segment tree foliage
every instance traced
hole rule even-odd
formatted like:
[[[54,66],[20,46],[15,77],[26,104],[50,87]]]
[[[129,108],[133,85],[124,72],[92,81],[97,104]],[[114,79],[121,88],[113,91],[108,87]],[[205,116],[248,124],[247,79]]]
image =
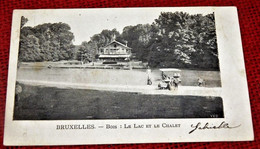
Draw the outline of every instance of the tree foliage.
[[[82,43],[79,47],[76,54],[76,59],[80,61],[89,62],[94,60],[95,58],[96,51],[97,47],[96,43],[92,42],[85,42],[87,41],[83,42]]]
[[[141,25],[143,24],[139,24],[135,26],[128,26],[124,28],[121,37],[128,42],[128,46],[132,48],[132,52],[136,54],[137,59],[144,61],[147,61],[147,58],[149,49],[148,44],[151,39],[151,29],[152,29],[151,25],[147,24]]]
[[[90,50],[97,49],[111,42],[111,37],[116,34],[117,40],[124,43],[128,42],[128,46],[132,48],[132,53],[135,54],[137,59],[144,62],[148,62],[151,67],[175,67],[182,68],[205,69],[213,69],[218,70],[219,66],[217,46],[214,14],[209,14],[204,16],[200,14],[192,15],[182,12],[162,12],[156,20],[151,24],[140,24],[133,26],[126,26],[121,34],[114,29],[112,30],[104,30],[100,33],[93,36],[87,44],[93,44],[92,48],[84,48]]]
[[[75,46],[71,43],[74,37],[70,30],[70,25],[63,23],[56,23],[52,24],[48,23],[33,27],[23,26],[28,20],[22,17],[21,26],[20,51],[19,60],[24,61],[54,61],[71,59],[73,58],[79,60],[92,61],[96,58],[98,49],[110,43],[114,35],[116,36],[116,40],[125,44],[132,48],[132,53],[136,54],[136,59],[148,63],[150,67],[175,67],[182,68],[205,69],[212,69],[219,70],[219,64],[214,14],[203,15],[199,14],[192,15],[182,12],[162,12],[154,21],[152,24],[140,24],[132,26],[126,26],[121,34],[116,29],[110,30],[104,30],[92,36],[90,41],[84,41],[81,45],[77,46],[75,53],[73,50]]]
[[[173,13],[171,12],[164,12],[158,17],[153,24],[153,36],[149,46],[150,50],[148,54],[149,56],[148,63],[153,67],[177,67],[192,68],[219,69],[217,48],[215,27],[214,14],[210,14],[205,16],[199,14],[195,15],[189,15],[188,13],[178,12]]]
[[[93,35],[91,38],[90,43],[95,43],[97,47],[95,48],[99,48],[104,46],[111,42],[114,35],[117,37],[117,41],[120,37],[120,33],[115,29],[111,30],[102,30],[102,32],[98,34]]]
[[[66,60],[71,59],[72,55],[72,51],[74,47],[73,43],[72,45],[72,40],[74,39],[74,35],[73,34],[70,30],[70,26],[68,24],[62,23],[46,23],[34,27],[22,26],[25,24],[21,24],[20,40],[19,55],[19,61],[29,62],[38,61],[53,61]],[[24,17],[23,19],[27,20]]]
[[[93,35],[91,38],[92,39],[88,42],[84,41],[79,47],[77,51],[77,55],[76,59],[79,60],[86,61],[84,62],[92,61],[96,58],[97,50],[102,47],[105,46],[111,42],[112,42],[114,35],[116,38],[116,40],[124,43],[124,40],[122,40],[120,33],[115,29],[111,30],[102,30],[101,33]]]

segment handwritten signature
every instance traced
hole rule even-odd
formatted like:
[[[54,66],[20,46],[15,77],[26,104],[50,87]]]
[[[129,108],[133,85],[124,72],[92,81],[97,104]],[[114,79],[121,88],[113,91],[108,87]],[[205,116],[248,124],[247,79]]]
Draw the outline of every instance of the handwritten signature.
[[[208,122],[203,125],[201,122],[199,122],[195,125],[193,125],[192,123],[191,128],[194,128],[188,133],[190,134],[197,130],[201,130],[214,129],[230,129],[237,128],[241,126],[241,124],[236,126],[229,126],[229,124],[224,121],[222,122],[218,125],[209,124]]]

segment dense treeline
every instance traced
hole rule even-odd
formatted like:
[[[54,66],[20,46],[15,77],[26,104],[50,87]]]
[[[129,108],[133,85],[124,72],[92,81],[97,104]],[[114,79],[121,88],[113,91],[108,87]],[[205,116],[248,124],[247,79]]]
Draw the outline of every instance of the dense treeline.
[[[24,24],[28,21],[26,18],[22,17],[21,24],[20,40],[19,51],[19,61],[29,62],[42,61],[52,61],[67,60],[72,58],[73,56],[73,50],[75,46],[72,43],[73,38],[74,40],[74,36],[72,32],[70,32],[70,27],[68,24],[62,23],[53,23],[55,24],[47,23],[43,24],[33,27],[24,26]]]
[[[84,42],[75,49],[72,44],[73,34],[69,31],[70,27],[66,24],[62,23],[40,25],[33,28],[29,27],[22,27],[21,32],[20,53],[24,55],[20,56],[22,61],[35,61],[52,60],[73,59],[91,61],[95,60],[98,56],[96,52],[99,48],[111,42],[113,35],[116,35],[116,40],[125,44],[127,42],[128,46],[132,48],[132,53],[134,53],[137,59],[144,62],[148,62],[150,67],[174,67],[183,68],[206,69],[214,69],[218,71],[219,67],[217,45],[214,14],[209,14],[204,16],[200,14],[192,15],[181,12],[162,12],[158,18],[151,24],[140,24],[133,26],[126,26],[121,34],[116,29],[110,30],[103,30],[101,33],[93,35],[88,42]],[[73,48],[75,52],[71,52]]]
[[[152,36],[148,46],[150,50],[149,49],[148,60],[149,64],[153,67],[177,67],[192,68],[219,69],[218,55],[217,46],[215,25],[214,14],[209,14],[205,16],[199,15],[190,15],[186,13],[180,12],[173,13],[169,12],[167,13],[162,13],[156,21],[152,25]]]

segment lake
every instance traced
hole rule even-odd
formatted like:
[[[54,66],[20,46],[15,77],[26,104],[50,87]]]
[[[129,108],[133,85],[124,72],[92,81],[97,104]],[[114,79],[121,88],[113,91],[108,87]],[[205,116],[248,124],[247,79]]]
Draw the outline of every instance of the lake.
[[[19,67],[17,71],[17,80],[34,80],[56,82],[81,83],[92,84],[98,84],[121,85],[147,85],[147,74],[146,69],[119,70],[117,69],[97,69],[75,68],[57,68],[35,67]],[[181,73],[181,78],[182,82],[181,85],[186,86],[197,86],[197,81],[199,77],[205,80],[206,87],[221,87],[220,71],[209,71],[187,70],[181,70],[180,75]],[[152,69],[151,75],[152,79],[153,85],[157,85],[161,77],[161,72],[157,69]]]

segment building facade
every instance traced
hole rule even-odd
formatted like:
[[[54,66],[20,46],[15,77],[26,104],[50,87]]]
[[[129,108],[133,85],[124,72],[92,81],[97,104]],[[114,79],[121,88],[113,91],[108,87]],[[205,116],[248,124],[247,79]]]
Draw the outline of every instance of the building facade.
[[[112,41],[112,42],[105,46],[98,49],[99,59],[105,61],[129,61],[131,57],[132,53],[131,52],[131,48],[126,45],[128,44],[124,44],[119,42],[115,40]]]

